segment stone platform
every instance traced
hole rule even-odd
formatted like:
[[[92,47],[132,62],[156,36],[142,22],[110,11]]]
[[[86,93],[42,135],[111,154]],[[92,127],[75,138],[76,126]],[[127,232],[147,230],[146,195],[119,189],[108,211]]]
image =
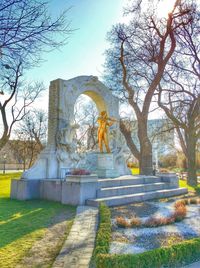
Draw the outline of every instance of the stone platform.
[[[11,198],[20,200],[37,199],[42,199],[56,201],[66,204],[77,205],[83,205],[98,206],[100,202],[104,202],[109,206],[123,205],[128,203],[141,202],[152,199],[164,198],[188,193],[187,192],[187,188],[179,188],[177,174],[163,174],[163,173],[156,176],[139,176],[127,175],[115,178],[108,178],[100,179],[95,175],[74,175],[66,176],[65,180],[54,179],[32,180],[28,179],[12,180],[11,191]]]
[[[161,173],[156,176],[145,176],[141,175],[135,176],[129,175],[123,176],[113,179],[98,179],[98,185],[97,198],[93,199],[88,199],[86,203],[91,206],[98,206],[100,202],[104,202],[109,206],[117,206],[126,204],[131,203],[142,202],[153,199],[157,199],[180,195],[189,193],[188,192],[187,188],[179,188],[178,178],[177,178],[176,174],[165,173]]]
[[[77,175],[73,176],[67,176],[65,180],[55,179],[42,179],[38,180],[24,179],[12,179],[11,184],[11,199],[26,200],[35,199],[39,199],[50,200],[60,202],[63,204],[80,205],[85,205],[87,198],[96,198],[97,186],[97,181],[98,179],[96,175]]]

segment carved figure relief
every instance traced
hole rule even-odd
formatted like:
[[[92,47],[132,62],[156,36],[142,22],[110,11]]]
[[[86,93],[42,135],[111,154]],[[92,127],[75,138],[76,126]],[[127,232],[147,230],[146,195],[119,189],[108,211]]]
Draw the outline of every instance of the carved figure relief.
[[[78,153],[76,153],[77,142],[76,137],[76,129],[80,127],[76,124],[71,124],[73,125],[69,125],[59,130],[56,136],[57,151],[56,152],[57,157],[58,161],[63,163],[68,164],[73,163],[73,164],[77,163],[80,159],[80,157]]]

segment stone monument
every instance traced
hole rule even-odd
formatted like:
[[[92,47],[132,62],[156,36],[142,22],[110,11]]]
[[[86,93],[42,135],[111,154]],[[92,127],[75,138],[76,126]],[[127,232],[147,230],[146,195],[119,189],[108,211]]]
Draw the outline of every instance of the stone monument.
[[[119,119],[119,111],[118,99],[112,95],[111,90],[106,87],[103,83],[99,81],[97,77],[91,76],[80,76],[75,78],[66,81],[66,80],[59,79],[55,80],[50,83],[49,94],[48,130],[48,139],[46,148],[41,152],[35,164],[28,170],[23,173],[22,178],[27,179],[61,179],[65,177],[65,171],[70,168],[83,167],[90,169],[90,164],[88,164],[91,159],[87,160],[87,156],[82,156],[76,152],[76,142],[75,133],[78,125],[74,124],[74,106],[76,101],[80,94],[84,94],[90,97],[96,103],[99,113],[105,112],[111,118]],[[120,142],[118,138],[120,134],[119,125],[114,123],[111,129],[116,133],[111,150],[112,156],[108,157],[113,159],[113,161],[111,169],[115,169],[115,176],[124,175],[128,172],[122,153],[120,153]],[[99,170],[96,165],[96,170]],[[121,162],[119,166],[119,161]]]
[[[167,197],[187,193],[187,188],[178,188],[178,179],[176,174],[161,174],[157,176],[135,176],[127,175],[129,172],[123,157],[124,143],[119,128],[118,99],[112,95],[111,91],[94,76],[81,76],[68,80],[57,79],[51,82],[49,90],[48,140],[46,148],[40,154],[35,164],[29,169],[23,173],[20,180],[12,180],[11,187],[11,198],[23,200],[30,199],[45,199],[58,201],[64,204],[81,205],[87,204],[97,206],[102,201],[111,206],[125,204],[133,202],[143,202],[150,199]],[[100,115],[99,122],[104,130],[99,132],[99,142],[100,152],[92,152],[85,155],[81,155],[76,151],[77,143],[75,134],[78,127],[74,122],[74,107],[76,100],[80,94],[85,94],[92,98],[96,104]],[[70,168],[76,168],[81,167],[90,171],[93,174],[83,175],[67,175]],[[109,147],[108,140],[109,131],[112,137]],[[107,152],[103,154],[103,145],[105,145]],[[110,129],[104,128],[107,125]]]
[[[48,133],[47,146],[40,154],[37,160],[33,166],[22,174],[21,180],[13,180],[11,190],[11,198],[24,199],[40,198],[47,199],[69,203],[71,197],[67,195],[74,190],[79,196],[73,201],[83,204],[90,191],[90,198],[93,198],[96,193],[96,188],[98,176],[104,178],[112,178],[128,174],[130,172],[127,167],[123,155],[123,144],[120,139],[119,120],[119,107],[118,100],[107,87],[94,76],[81,76],[68,80],[59,79],[51,81],[49,89]],[[76,131],[79,126],[74,123],[74,106],[80,94],[84,94],[90,97],[94,101],[101,116],[105,114],[109,122],[110,130],[107,130],[103,137],[103,141],[106,146],[108,145],[106,142],[110,131],[112,133],[111,148],[107,148],[107,153],[93,152],[81,156],[77,151]],[[92,175],[86,180],[80,176],[76,178],[68,176],[66,180],[66,175],[70,169],[80,167],[88,170],[93,174],[98,174],[94,176]],[[89,191],[86,189],[94,189]]]

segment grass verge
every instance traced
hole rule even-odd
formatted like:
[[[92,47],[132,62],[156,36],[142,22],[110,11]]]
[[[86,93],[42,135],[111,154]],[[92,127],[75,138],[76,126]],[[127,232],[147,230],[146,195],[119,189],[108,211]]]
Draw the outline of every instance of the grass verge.
[[[65,228],[69,229],[75,214],[75,207],[63,205],[59,203],[40,200],[20,201],[16,200],[12,200],[9,198],[10,194],[10,182],[11,178],[19,177],[21,173],[12,173],[14,174],[0,175],[0,268],[14,268],[28,253],[35,242],[43,238],[47,229],[51,223],[52,219],[67,209],[72,217]],[[54,249],[51,249],[52,259],[48,261],[51,263],[58,253],[62,243],[60,245],[56,244]],[[45,263],[45,267],[47,267],[49,263]]]
[[[188,191],[190,191],[194,192],[198,195],[200,195],[200,184],[197,185],[199,186],[194,187],[187,184],[187,181],[183,180],[179,180],[179,187],[184,187],[188,188]]]

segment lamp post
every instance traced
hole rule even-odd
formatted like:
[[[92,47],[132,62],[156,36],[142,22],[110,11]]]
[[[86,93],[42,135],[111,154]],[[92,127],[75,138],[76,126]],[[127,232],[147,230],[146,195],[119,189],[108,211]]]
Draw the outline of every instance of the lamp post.
[[[6,159],[7,155],[5,154],[4,153],[3,160],[4,158],[3,162],[4,166],[3,164],[3,174],[5,174],[6,166]]]

